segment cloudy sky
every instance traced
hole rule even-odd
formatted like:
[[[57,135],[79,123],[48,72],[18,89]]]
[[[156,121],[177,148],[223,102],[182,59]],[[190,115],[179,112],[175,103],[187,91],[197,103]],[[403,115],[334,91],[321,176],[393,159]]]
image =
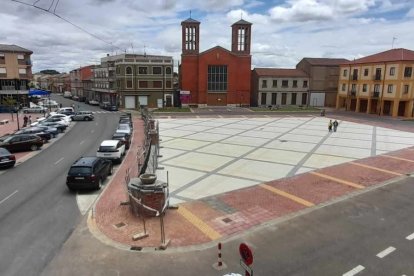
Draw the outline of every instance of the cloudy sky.
[[[99,63],[102,56],[124,52],[142,54],[145,50],[147,54],[174,56],[175,63],[179,62],[181,51],[181,29],[180,22],[191,17],[201,22],[200,48],[201,52],[217,45],[230,49],[231,24],[242,18],[252,23],[252,67],[273,67],[292,68],[304,57],[329,57],[353,59],[391,49],[394,41],[394,48],[405,48],[414,50],[414,0],[219,0],[70,0],[19,0],[53,12],[58,16],[11,0],[0,0],[0,44],[14,44],[32,50],[33,72],[45,69],[55,69],[61,72],[67,72],[77,67]],[[80,30],[64,20],[77,25],[94,36]]]

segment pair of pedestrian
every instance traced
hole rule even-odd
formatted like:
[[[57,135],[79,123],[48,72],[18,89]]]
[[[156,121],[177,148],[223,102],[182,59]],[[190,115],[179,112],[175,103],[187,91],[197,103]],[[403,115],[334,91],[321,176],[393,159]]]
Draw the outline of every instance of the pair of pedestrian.
[[[25,115],[23,119],[23,127],[26,127],[28,123],[28,117]]]
[[[336,119],[333,123],[332,121],[331,119],[328,125],[328,131],[331,132],[332,132],[332,128],[335,133],[337,130],[337,128],[339,124]]]

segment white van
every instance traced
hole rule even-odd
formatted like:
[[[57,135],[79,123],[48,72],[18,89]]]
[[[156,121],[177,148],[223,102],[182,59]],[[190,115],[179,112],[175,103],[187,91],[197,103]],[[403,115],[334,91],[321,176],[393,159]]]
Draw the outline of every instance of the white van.
[[[63,95],[63,97],[68,98],[72,98],[72,93],[69,91],[65,91]]]

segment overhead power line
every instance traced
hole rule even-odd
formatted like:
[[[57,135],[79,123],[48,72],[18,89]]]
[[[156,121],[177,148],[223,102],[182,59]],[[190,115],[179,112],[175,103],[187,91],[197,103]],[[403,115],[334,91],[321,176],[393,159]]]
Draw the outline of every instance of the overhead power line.
[[[50,10],[55,2],[55,0],[53,0],[51,4],[48,9],[43,8],[35,5],[41,0],[37,0],[32,4],[28,3],[18,0],[10,0],[14,2],[15,2],[35,8],[54,16],[62,20],[76,28],[100,41],[105,43],[109,45],[113,48],[116,48],[120,50],[124,50],[119,47],[115,45],[111,42],[107,41],[96,35],[92,33],[80,26],[61,16],[56,13],[56,9],[58,4],[60,0],[57,0],[53,12],[51,11]]]

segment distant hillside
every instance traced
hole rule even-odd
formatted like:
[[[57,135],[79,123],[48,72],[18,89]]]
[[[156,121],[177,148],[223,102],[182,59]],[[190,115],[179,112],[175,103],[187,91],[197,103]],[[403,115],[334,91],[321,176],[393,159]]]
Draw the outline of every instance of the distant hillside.
[[[49,69],[47,70],[43,70],[39,72],[42,74],[46,74],[53,75],[60,74],[58,71]]]

